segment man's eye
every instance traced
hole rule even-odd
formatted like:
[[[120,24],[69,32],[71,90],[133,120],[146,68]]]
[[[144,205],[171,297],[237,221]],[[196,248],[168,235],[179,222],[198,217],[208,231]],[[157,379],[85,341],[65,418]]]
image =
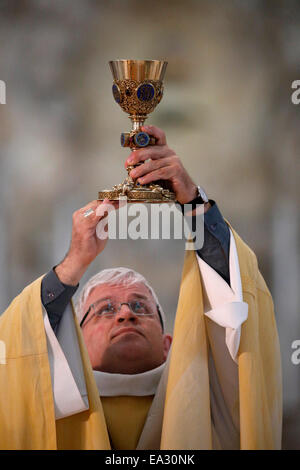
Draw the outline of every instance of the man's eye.
[[[101,315],[109,314],[114,312],[114,308],[112,304],[110,303],[108,304],[107,304],[103,306],[99,309],[98,314]]]
[[[140,303],[142,302],[137,301],[133,303],[133,308],[134,312],[138,312],[136,313],[143,312],[141,313],[145,312],[145,308],[144,304]]]

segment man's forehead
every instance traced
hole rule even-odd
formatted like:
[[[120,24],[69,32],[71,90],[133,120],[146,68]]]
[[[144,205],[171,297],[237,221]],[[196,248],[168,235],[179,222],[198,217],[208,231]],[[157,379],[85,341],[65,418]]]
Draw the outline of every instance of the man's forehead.
[[[139,282],[131,285],[121,284],[114,285],[107,283],[98,285],[93,288],[89,295],[87,299],[87,303],[90,304],[102,298],[109,298],[113,297],[121,300],[125,300],[125,298],[136,294],[154,302],[154,300],[148,288],[143,283]]]

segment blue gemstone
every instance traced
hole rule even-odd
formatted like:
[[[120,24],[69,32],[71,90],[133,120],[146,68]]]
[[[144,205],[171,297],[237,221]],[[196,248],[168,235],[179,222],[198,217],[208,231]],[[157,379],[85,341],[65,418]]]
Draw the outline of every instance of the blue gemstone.
[[[140,132],[136,134],[135,133],[134,140],[135,144],[140,147],[144,147],[148,146],[149,142],[150,142],[150,138],[148,134],[144,132]]]
[[[113,84],[112,88],[112,92],[115,100],[118,104],[121,102],[121,94],[119,88],[116,84]]]
[[[151,101],[154,97],[155,93],[155,89],[153,85],[149,83],[144,83],[139,86],[137,90],[137,96],[140,101]]]

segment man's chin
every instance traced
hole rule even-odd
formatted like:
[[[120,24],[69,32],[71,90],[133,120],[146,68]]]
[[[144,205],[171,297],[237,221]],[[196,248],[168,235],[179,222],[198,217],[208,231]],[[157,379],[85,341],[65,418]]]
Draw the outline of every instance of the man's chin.
[[[115,342],[111,343],[102,359],[101,366],[95,369],[105,372],[124,374],[138,374],[153,369],[162,363],[163,361],[157,362],[157,358],[153,358],[153,350],[149,346],[143,337],[137,338],[133,335],[124,334]]]
[[[113,349],[115,354],[119,356],[120,360],[132,360],[143,357],[147,352],[147,346],[144,337],[135,333],[131,333],[123,333],[114,339],[113,343],[111,345],[111,349]]]

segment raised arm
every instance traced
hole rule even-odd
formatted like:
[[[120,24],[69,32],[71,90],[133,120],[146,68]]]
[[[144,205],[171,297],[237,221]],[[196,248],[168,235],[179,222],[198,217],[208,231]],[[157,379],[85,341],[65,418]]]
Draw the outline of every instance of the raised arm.
[[[107,241],[99,239],[96,233],[96,228],[103,215],[97,215],[97,210],[100,205],[109,203],[108,199],[102,202],[95,200],[73,213],[72,235],[71,240],[70,247],[63,261],[49,271],[42,281],[41,290],[41,300],[47,312],[52,329],[56,332],[63,313],[67,305],[78,288],[80,280],[91,263],[104,249]],[[116,202],[113,206],[117,207]]]

